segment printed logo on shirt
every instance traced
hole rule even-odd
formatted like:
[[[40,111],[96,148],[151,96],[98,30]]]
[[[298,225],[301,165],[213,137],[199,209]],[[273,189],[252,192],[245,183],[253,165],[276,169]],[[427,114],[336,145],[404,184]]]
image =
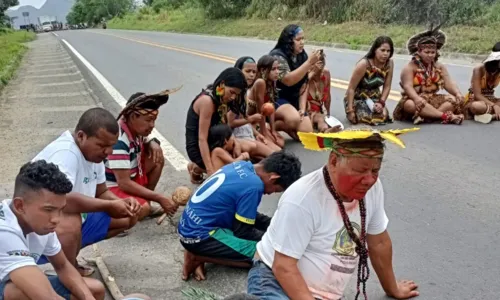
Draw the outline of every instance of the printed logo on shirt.
[[[5,222],[5,214],[3,210],[3,205],[4,204],[0,203],[0,220],[4,220]]]
[[[35,253],[31,253],[31,252],[24,250],[11,250],[13,251],[9,251],[6,253],[10,256],[17,256],[32,257],[37,262],[40,257],[40,255]]]
[[[226,174],[222,173],[222,169],[220,169],[210,177],[199,187],[190,200],[193,203],[199,203],[205,200],[213,194],[224,182],[226,178]]]
[[[351,274],[355,271],[356,267],[357,261],[358,256],[356,252],[356,245],[349,235],[345,226],[338,232],[337,231],[335,242],[332,248],[332,255],[334,259],[330,267],[331,270],[334,271],[347,274]],[[360,225],[355,222],[351,222],[355,234],[358,236],[360,235],[361,229]]]
[[[88,184],[90,181],[91,180],[87,177],[84,177],[83,182],[84,184]]]

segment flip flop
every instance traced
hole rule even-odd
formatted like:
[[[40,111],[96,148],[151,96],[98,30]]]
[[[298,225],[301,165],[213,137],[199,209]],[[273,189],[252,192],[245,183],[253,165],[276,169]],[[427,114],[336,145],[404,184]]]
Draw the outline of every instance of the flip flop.
[[[118,234],[117,237],[124,237],[129,235],[129,230],[124,230],[123,232]]]
[[[475,115],[474,118],[475,121],[484,124],[489,124],[493,119],[493,115],[489,114],[483,114],[481,115]]]
[[[163,208],[161,206],[153,205],[151,202],[151,207],[150,214],[148,216],[152,218],[158,216],[162,215],[164,212]]]
[[[84,266],[78,265],[77,268],[82,277],[87,277],[93,275],[95,271],[95,269],[89,266]]]
[[[199,174],[194,171],[195,166],[194,165],[194,164],[190,162],[188,165],[187,169],[190,176],[191,183],[195,184],[199,184],[203,183],[204,179],[203,174]]]
[[[46,270],[45,269],[44,274],[49,277],[50,276],[57,276],[57,274],[55,270]]]

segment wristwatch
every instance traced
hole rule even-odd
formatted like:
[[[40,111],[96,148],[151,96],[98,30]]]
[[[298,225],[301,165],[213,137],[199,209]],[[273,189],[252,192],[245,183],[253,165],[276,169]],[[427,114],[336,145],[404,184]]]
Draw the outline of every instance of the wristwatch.
[[[159,145],[161,145],[160,141],[155,137],[151,139],[147,142],[149,143],[154,142],[158,144]]]

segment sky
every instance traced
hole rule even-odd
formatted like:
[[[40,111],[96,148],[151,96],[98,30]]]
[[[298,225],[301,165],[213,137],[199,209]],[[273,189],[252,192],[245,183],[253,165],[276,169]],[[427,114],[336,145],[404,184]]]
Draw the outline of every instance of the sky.
[[[20,5],[19,6],[11,7],[11,9],[16,9],[21,6],[28,5],[30,5],[38,9],[47,1],[45,0],[19,0]]]

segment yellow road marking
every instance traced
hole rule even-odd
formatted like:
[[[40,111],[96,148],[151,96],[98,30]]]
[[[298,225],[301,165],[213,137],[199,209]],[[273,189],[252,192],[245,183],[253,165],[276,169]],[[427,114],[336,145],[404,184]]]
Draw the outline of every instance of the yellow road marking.
[[[157,43],[144,40],[140,40],[136,39],[128,38],[117,35],[106,33],[97,32],[93,32],[93,33],[110,36],[142,44],[165,49],[170,50],[186,53],[216,60],[228,63],[233,64],[235,63],[236,59],[232,57],[217,54],[196,50],[180,47],[162,44]],[[331,86],[337,88],[347,90],[349,82],[344,80],[332,78],[331,81]],[[399,101],[401,96],[401,93],[397,91],[391,90],[388,98],[392,100]]]

